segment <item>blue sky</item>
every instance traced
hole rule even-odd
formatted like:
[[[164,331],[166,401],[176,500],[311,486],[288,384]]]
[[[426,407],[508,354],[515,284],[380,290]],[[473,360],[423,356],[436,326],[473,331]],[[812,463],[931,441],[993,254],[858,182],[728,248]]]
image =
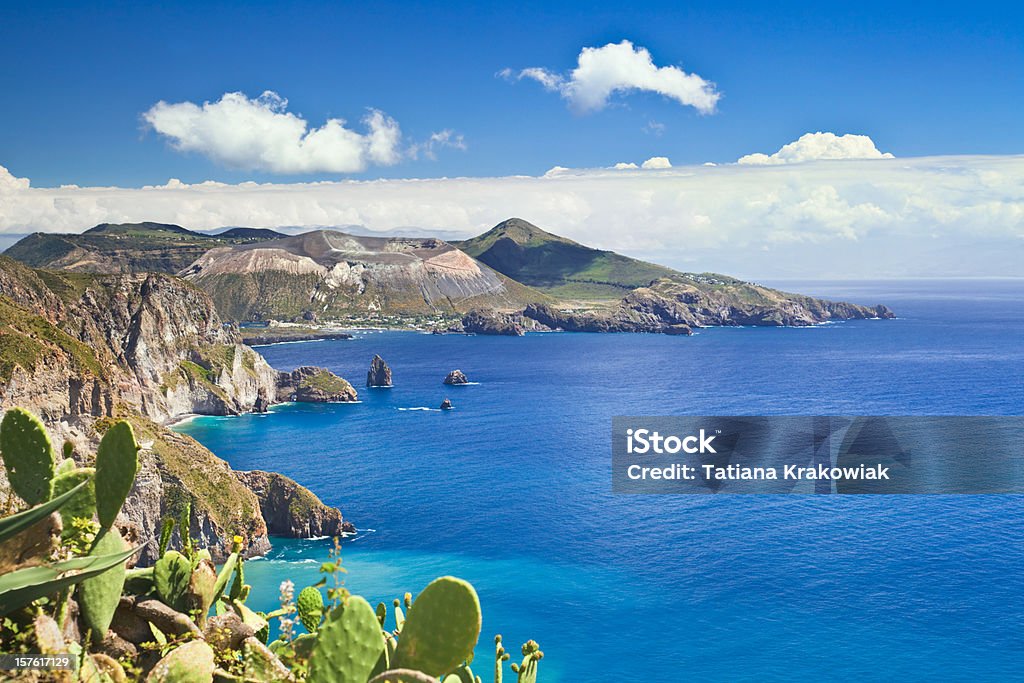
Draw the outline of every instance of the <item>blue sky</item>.
[[[31,231],[77,232],[102,222],[162,221],[202,230],[239,225],[294,230],[357,226],[374,231],[468,237],[516,215],[574,240],[687,270],[709,270],[750,277],[1024,276],[1024,6],[1006,3],[647,3],[640,8],[594,1],[574,3],[284,3],[63,6],[51,3],[4,3],[0,12],[0,247]]]
[[[894,6],[889,3],[649,3],[639,10],[620,3],[547,3],[489,6],[485,3],[404,3],[184,4],[180,7],[140,7],[112,2],[88,7],[43,3],[5,3],[0,11],[0,122],[0,164],[39,187],[63,184],[139,186],[179,178],[184,181],[303,180],[341,178],[540,175],[553,166],[593,167],[666,155],[675,164],[734,161],[748,152],[772,152],[806,132],[862,133],[896,157],[943,154],[1004,154],[1024,152],[1024,12],[1019,4],[968,3]],[[342,117],[355,127],[371,106],[399,122],[406,140],[414,142],[446,128],[464,137],[466,149],[439,149],[435,159],[408,159],[356,173],[318,172],[280,176],[265,171],[230,169],[198,153],[181,153],[143,124],[141,115],[159,101],[201,103],[238,90],[253,98],[269,88],[288,100],[288,109],[317,127],[330,117]],[[573,68],[581,48],[626,40],[649,49],[657,66],[676,66],[714,82],[722,95],[715,114],[706,115],[652,92],[613,97],[611,107],[588,114],[573,113],[562,98],[528,79],[514,82],[494,76],[502,68],[544,67],[559,73]]]

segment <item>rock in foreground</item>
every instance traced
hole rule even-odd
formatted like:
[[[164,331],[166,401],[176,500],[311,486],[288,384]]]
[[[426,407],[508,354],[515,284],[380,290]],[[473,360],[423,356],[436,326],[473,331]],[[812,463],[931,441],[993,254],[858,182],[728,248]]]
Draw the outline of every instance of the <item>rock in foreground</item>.
[[[380,355],[375,355],[371,363],[367,376],[366,387],[392,387],[392,373],[390,368]]]
[[[348,381],[323,368],[312,366],[302,366],[289,373],[279,373],[277,397],[281,401],[318,402],[352,402],[358,399],[357,392]]]
[[[449,373],[444,380],[443,384],[450,385],[464,385],[470,383],[467,377],[461,370],[457,369]]]

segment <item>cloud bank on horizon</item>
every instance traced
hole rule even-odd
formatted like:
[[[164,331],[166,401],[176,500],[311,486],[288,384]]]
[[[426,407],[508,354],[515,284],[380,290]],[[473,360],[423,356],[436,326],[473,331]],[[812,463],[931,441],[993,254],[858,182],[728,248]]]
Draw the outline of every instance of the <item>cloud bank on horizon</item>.
[[[0,233],[78,232],[101,222],[161,221],[201,230],[232,226],[305,228],[360,225],[375,231],[437,230],[469,237],[515,215],[568,238],[686,270],[711,270],[747,277],[1024,276],[1024,156],[956,156],[895,159],[878,151],[869,137],[811,133],[754,163],[672,167],[667,157],[653,158],[637,169],[635,164],[602,169],[557,168],[540,177],[455,178],[294,183],[169,183],[141,188],[91,187],[35,188],[0,166]]]
[[[296,114],[287,111],[288,100],[269,90],[258,97],[250,98],[240,92],[225,93],[219,100],[198,105],[192,102],[170,103],[159,101],[141,116],[146,124],[163,137],[178,151],[199,153],[226,167],[247,170],[256,170],[279,174],[350,173],[363,171],[370,165],[391,166],[407,156],[433,158],[438,147],[466,148],[462,137],[449,130],[434,132],[427,141],[403,148],[401,128],[396,120],[373,108],[361,120],[367,131],[362,134],[348,127],[343,119],[330,118],[321,126],[310,130],[308,122]]]
[[[629,39],[617,43],[610,43],[602,47],[584,47],[577,58],[577,66],[566,76],[542,67],[530,67],[516,71],[508,67],[499,72],[500,76],[510,80],[533,79],[549,91],[558,92],[578,113],[587,113],[603,109],[614,95],[638,91],[654,92],[697,110],[704,115],[713,113],[721,96],[713,83],[696,74],[689,73],[676,66],[656,66],[650,52],[646,48],[635,46]]]

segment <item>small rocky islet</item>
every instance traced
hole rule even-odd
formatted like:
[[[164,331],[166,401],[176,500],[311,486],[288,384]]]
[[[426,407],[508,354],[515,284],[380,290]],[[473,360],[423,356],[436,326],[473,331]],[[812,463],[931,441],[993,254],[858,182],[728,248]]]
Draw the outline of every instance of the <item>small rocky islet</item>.
[[[469,379],[461,370],[457,369],[450,372],[442,382],[446,385],[464,385],[469,384]]]
[[[389,388],[393,386],[391,369],[380,355],[375,355],[372,360],[367,375],[366,386],[372,388]]]

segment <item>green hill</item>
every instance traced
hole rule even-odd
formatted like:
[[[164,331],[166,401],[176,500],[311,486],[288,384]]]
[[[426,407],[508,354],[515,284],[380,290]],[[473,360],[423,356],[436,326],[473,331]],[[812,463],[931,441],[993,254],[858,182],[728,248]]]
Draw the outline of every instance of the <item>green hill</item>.
[[[632,289],[643,287],[660,278],[679,274],[672,269],[631,258],[609,251],[598,250],[547,232],[519,218],[510,218],[483,234],[471,239],[452,243],[458,248],[506,276],[559,298],[587,300],[619,299]]]
[[[100,224],[80,234],[33,233],[10,247],[4,254],[33,267],[85,272],[117,273],[136,272],[160,272],[172,274],[178,273],[213,247],[243,244],[282,237],[280,233],[270,230],[248,229],[232,229],[217,235],[198,233],[176,225],[150,222],[120,224]]]

